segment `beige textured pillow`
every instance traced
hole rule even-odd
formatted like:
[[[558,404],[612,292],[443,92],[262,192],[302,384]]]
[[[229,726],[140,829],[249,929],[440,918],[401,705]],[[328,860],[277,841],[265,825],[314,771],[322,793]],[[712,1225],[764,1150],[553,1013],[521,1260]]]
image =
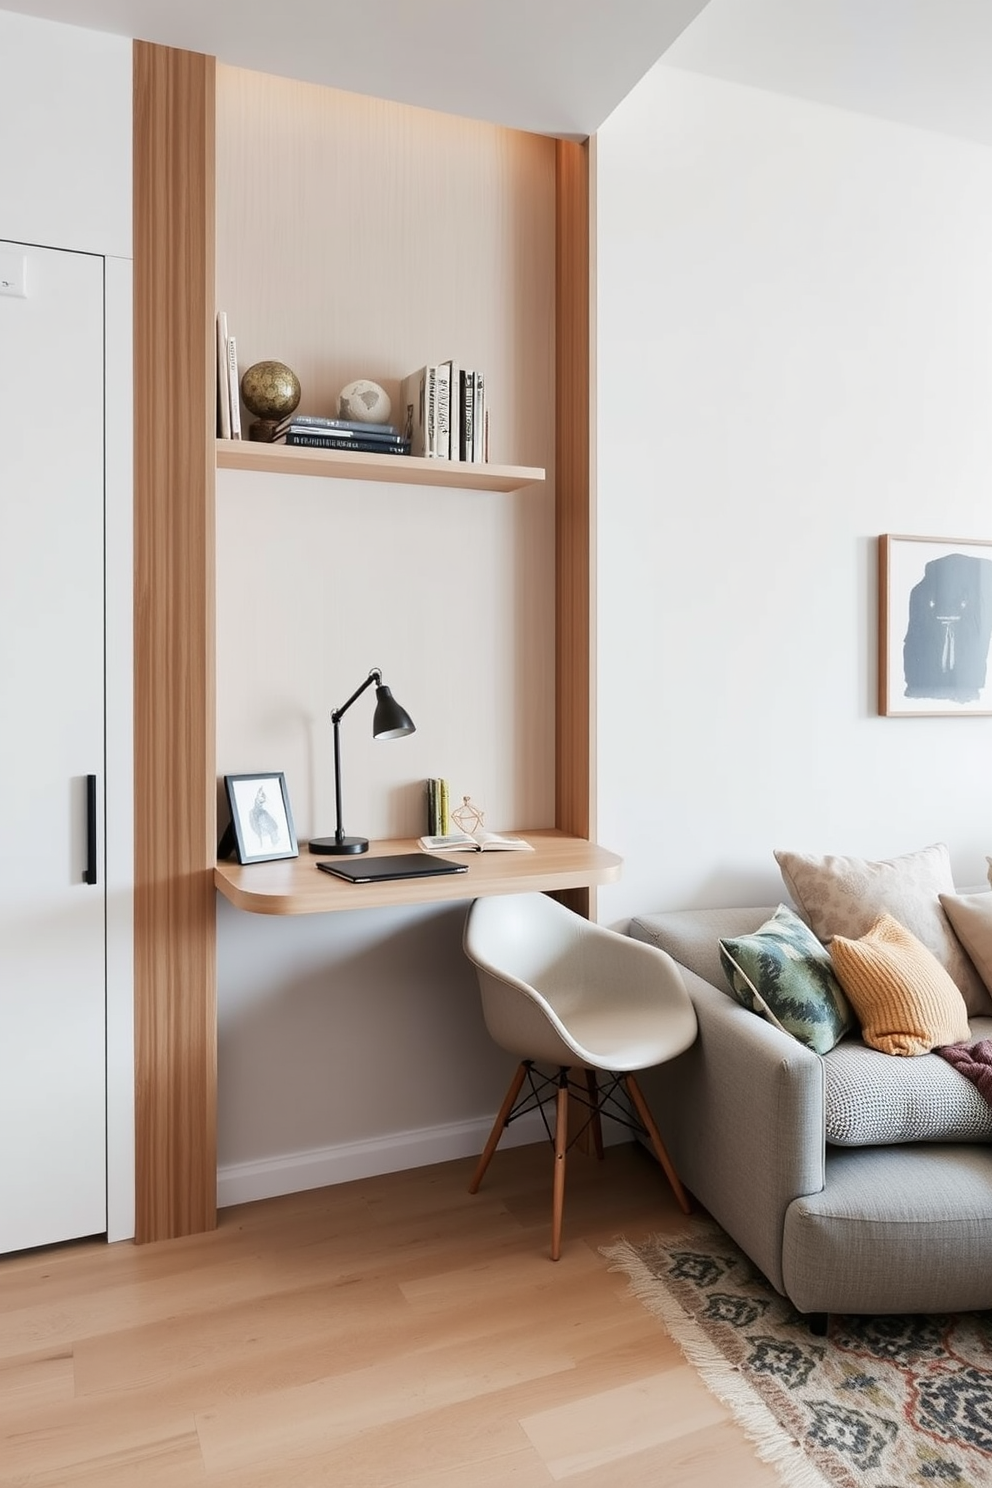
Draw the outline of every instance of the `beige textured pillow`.
[[[815,856],[783,851],[774,852],[788,892],[818,938],[828,946],[833,935],[856,938],[864,934],[881,914],[889,913],[927,947],[949,974],[963,996],[969,1012],[986,1011],[987,999],[983,982],[957,939],[938,896],[955,892],[948,849],[945,844],[937,844],[888,860],[874,861],[842,856]]]
[[[992,892],[979,892],[966,895],[940,894],[940,902],[956,935],[975,966],[989,995],[985,1012],[992,1011]],[[977,1010],[969,1004],[969,1013]]]
[[[922,1055],[941,1045],[967,1041],[970,1036],[967,1011],[959,989],[929,950],[889,914],[883,914],[863,937],[854,940],[835,934],[829,949],[837,977],[861,1023],[863,1042],[884,1053],[903,1056]]]

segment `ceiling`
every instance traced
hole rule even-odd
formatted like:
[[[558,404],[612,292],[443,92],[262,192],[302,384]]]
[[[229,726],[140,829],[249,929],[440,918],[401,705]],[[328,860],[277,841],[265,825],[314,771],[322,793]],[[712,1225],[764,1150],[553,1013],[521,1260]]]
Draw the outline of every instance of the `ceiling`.
[[[0,8],[211,54],[231,64],[552,135],[583,137],[594,131],[705,4],[706,0],[529,0],[358,0],[346,5],[332,0],[87,0],[2,0]]]
[[[552,135],[582,137],[595,132],[634,85],[664,55],[663,64],[992,145],[992,3],[988,0],[648,0],[378,0],[366,5],[329,0],[156,0],[0,0],[0,8],[213,54],[225,62]]]
[[[700,15],[665,54],[666,64],[927,130],[992,145],[992,4],[987,0],[711,0]]]

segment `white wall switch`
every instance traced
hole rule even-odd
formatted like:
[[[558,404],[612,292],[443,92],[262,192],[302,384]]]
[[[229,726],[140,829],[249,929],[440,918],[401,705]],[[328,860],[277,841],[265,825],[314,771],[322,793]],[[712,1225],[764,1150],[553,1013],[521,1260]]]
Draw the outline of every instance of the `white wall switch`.
[[[23,253],[0,251],[0,295],[27,298],[26,277],[27,258]]]

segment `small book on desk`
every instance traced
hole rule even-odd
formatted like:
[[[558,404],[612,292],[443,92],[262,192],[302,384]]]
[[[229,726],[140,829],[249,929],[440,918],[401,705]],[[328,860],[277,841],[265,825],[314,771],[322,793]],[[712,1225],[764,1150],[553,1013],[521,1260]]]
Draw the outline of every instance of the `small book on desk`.
[[[416,852],[412,853],[341,859],[319,861],[316,865],[318,869],[354,883],[367,883],[466,872],[466,865],[453,863]]]
[[[508,837],[480,829],[472,833],[459,832],[454,834],[422,836],[419,840],[419,846],[427,852],[466,851],[534,851],[532,845],[521,838]]]

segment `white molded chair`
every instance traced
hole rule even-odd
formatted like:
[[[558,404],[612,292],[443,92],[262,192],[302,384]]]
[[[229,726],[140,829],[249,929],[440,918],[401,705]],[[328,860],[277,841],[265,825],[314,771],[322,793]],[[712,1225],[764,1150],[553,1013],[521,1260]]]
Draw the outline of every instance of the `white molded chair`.
[[[476,1193],[505,1128],[516,1117],[540,1107],[556,1091],[551,1259],[560,1256],[570,1095],[587,1106],[597,1156],[603,1157],[600,1112],[605,1108],[628,1126],[633,1125],[625,1107],[618,1104],[614,1092],[624,1086],[684,1213],[691,1207],[633,1073],[672,1059],[694,1042],[697,1029],[695,1011],[675,962],[667,953],[584,919],[542,893],[478,898],[468,911],[463,948],[477,970],[485,1022],[493,1040],[520,1060],[468,1189]],[[535,1070],[535,1064],[555,1067],[554,1079]],[[581,1086],[569,1078],[570,1069],[584,1072]],[[601,1089],[596,1072],[607,1072],[609,1080]]]

